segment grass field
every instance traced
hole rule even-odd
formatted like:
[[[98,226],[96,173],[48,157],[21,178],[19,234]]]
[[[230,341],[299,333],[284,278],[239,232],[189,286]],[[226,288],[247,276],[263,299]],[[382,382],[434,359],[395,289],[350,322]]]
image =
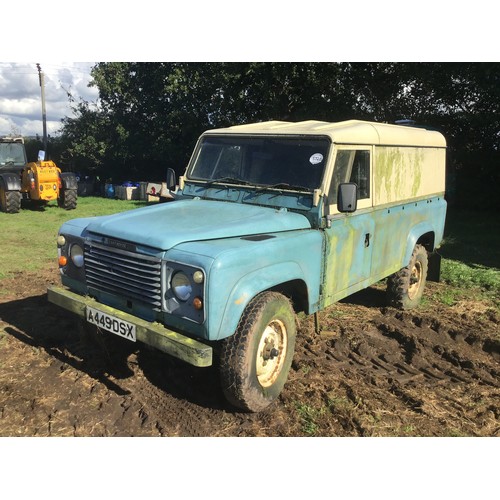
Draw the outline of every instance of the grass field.
[[[440,252],[443,256],[441,278],[449,286],[442,298],[443,303],[451,305],[464,294],[474,294],[478,300],[492,300],[499,308],[500,284],[500,233],[496,214],[473,212],[449,209],[447,218],[444,241]],[[141,201],[129,201],[92,197],[80,197],[76,210],[68,211],[58,208],[56,204],[50,204],[42,210],[24,208],[17,214],[0,213],[0,281],[13,273],[25,271],[34,272],[54,262],[57,258],[56,239],[59,228],[65,221],[75,218],[112,214],[148,205]]]
[[[497,213],[485,212],[470,212],[463,210],[449,209],[446,224],[444,241],[440,252],[443,257],[441,279],[451,287],[470,293],[480,293],[494,300],[498,308],[500,296],[500,235],[498,217]]]
[[[0,280],[15,272],[24,271],[36,271],[51,262],[55,262],[57,255],[56,238],[60,227],[65,221],[76,218],[113,214],[142,206],[146,206],[147,202],[118,200],[94,197],[81,197],[75,210],[67,211],[60,208],[54,203],[50,203],[42,209],[23,208],[18,214],[8,214],[0,212]]]

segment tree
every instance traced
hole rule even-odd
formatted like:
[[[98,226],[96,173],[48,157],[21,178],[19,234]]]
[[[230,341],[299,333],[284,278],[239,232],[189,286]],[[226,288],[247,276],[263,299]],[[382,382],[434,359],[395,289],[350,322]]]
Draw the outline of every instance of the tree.
[[[75,118],[64,118],[62,135],[67,144],[64,160],[85,168],[104,171],[115,179],[156,180],[164,179],[167,167],[173,167],[179,175],[184,171],[197,138],[205,129],[266,120],[310,120],[338,121],[352,118],[393,123],[396,119],[411,118],[420,124],[441,130],[448,139],[450,173],[457,173],[457,198],[469,201],[473,194],[496,185],[498,178],[500,123],[500,65],[496,63],[306,63],[241,62],[237,63],[126,63],[98,63],[92,70],[92,82],[99,90],[99,104],[74,103]],[[497,195],[492,192],[477,199],[497,200]]]

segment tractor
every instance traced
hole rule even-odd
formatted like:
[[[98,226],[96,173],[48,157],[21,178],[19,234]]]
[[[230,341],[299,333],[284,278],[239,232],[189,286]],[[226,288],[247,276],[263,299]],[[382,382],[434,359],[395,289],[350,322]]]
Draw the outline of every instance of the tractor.
[[[56,199],[59,206],[67,210],[76,208],[77,200],[77,180],[75,174],[70,172],[62,172],[52,160],[45,161],[41,159],[35,162],[28,163],[23,137],[5,137],[0,139],[0,211],[11,213],[19,212],[22,200],[29,200],[32,204],[43,205]]]

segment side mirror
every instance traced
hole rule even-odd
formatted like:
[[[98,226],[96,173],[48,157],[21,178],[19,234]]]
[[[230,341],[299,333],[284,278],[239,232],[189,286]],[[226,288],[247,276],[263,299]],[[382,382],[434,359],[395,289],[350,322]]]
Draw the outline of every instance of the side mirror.
[[[167,187],[169,191],[175,190],[176,186],[176,176],[175,172],[172,168],[168,168],[166,181]]]
[[[338,186],[337,203],[337,208],[339,212],[346,213],[350,213],[356,211],[357,207],[357,192],[358,188],[356,183],[343,183]]]

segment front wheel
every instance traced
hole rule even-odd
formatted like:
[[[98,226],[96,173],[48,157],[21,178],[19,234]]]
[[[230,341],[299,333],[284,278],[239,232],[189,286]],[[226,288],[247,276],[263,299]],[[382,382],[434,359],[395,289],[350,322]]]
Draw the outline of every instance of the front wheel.
[[[398,272],[392,275],[388,278],[387,291],[390,304],[401,309],[411,309],[416,307],[420,302],[425,287],[428,268],[428,257],[426,249],[418,243],[414,248],[409,264]]]
[[[223,340],[220,357],[220,372],[223,391],[228,401],[240,410],[255,412],[261,411],[271,404],[279,395],[286,381],[294,353],[296,333],[295,313],[289,300],[281,294],[274,292],[264,292],[253,299],[246,308],[241,318],[235,334]]]
[[[8,213],[18,213],[21,207],[22,194],[18,191],[8,191],[2,186],[0,186],[0,211]]]
[[[58,205],[66,210],[72,210],[76,208],[77,202],[77,189],[61,189],[60,194],[58,201]]]

